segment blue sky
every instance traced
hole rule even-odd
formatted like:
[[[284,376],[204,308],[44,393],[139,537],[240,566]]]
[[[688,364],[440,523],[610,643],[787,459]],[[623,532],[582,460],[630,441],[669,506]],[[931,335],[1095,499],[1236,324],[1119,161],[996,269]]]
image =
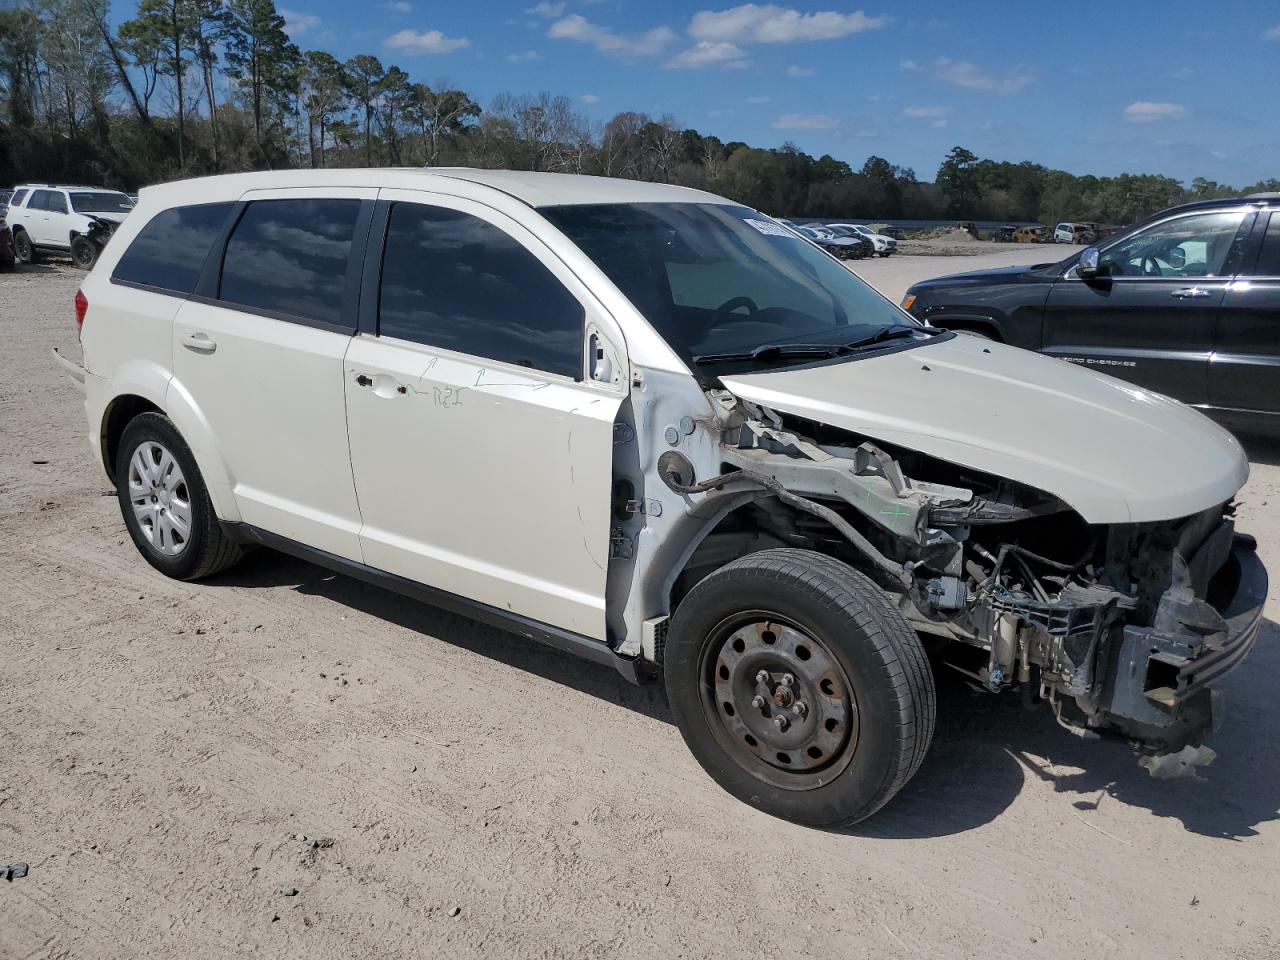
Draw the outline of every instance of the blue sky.
[[[1021,0],[846,5],[828,0],[751,5],[663,0],[533,0],[433,3],[422,0],[278,0],[299,46],[327,48],[341,57],[369,51],[426,82],[448,78],[485,104],[495,93],[548,91],[573,97],[581,111],[598,122],[626,109],[672,114],[680,123],[723,138],[772,147],[789,139],[811,154],[830,153],[857,166],[873,152],[931,179],[944,153],[956,143],[992,158],[1035,161],[1077,173],[1159,172],[1186,180],[1198,175],[1238,185],[1280,175],[1280,4],[1273,2],[1049,3]]]

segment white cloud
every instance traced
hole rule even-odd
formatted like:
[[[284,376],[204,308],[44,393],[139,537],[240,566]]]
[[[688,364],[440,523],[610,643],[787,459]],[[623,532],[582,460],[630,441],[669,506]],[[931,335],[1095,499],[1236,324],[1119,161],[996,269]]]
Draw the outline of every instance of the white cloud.
[[[536,61],[542,59],[542,55],[535,50],[530,49],[521,52],[513,53],[505,57],[505,60],[510,63],[519,63]]]
[[[770,96],[751,96],[746,98],[746,102],[750,104],[766,104],[772,102],[773,98]]]
[[[412,12],[412,5],[404,0],[389,0],[389,2],[385,2],[378,4],[383,8],[391,12],[398,14],[407,14]]]
[[[944,82],[953,86],[969,89],[1002,93],[1013,93],[1022,89],[1034,81],[1034,76],[1027,70],[1020,68],[1008,73],[998,74],[992,73],[970,62],[954,61],[947,58],[938,58],[933,65],[935,75]]]
[[[547,2],[544,0],[525,10],[526,13],[544,17],[549,19],[553,19],[562,16],[566,8],[565,2]]]
[[[748,65],[743,50],[735,44],[724,42],[700,41],[692,47],[682,52],[667,62],[665,66],[672,69],[695,69],[711,66],[718,66],[726,68],[742,68]]]
[[[585,104],[595,104],[600,101],[600,97],[595,94],[585,94],[580,97],[581,102]]]
[[[899,65],[900,69],[911,72],[922,72],[927,68],[912,59],[903,59]]]
[[[1280,41],[1280,25],[1276,25],[1264,31],[1262,35],[1264,39],[1274,41]]]
[[[665,51],[676,38],[675,33],[668,27],[658,27],[637,35],[622,35],[602,26],[590,22],[578,14],[572,14],[551,25],[547,36],[557,39],[566,39],[591,44],[599,51],[626,57],[655,56]]]
[[[803,67],[796,65],[792,65],[787,68],[786,75],[792,78],[799,78],[812,76],[814,73],[814,69]]]
[[[1135,101],[1124,108],[1123,116],[1126,121],[1133,123],[1147,123],[1179,118],[1185,115],[1186,111],[1182,105],[1173,103],[1142,101]]]
[[[912,119],[936,119],[944,117],[950,112],[950,108],[939,106],[917,106],[913,107],[908,107],[903,110],[903,116]]]
[[[779,116],[773,123],[773,128],[781,130],[813,130],[830,129],[838,125],[838,120],[833,116],[826,114],[806,114],[790,113]]]
[[[302,34],[312,30],[320,24],[320,17],[283,8],[278,11],[285,18],[287,31],[292,34]]]
[[[723,11],[699,11],[690,21],[688,32],[693,39],[714,42],[749,43],[786,43],[832,39],[881,27],[887,22],[887,17],[869,17],[861,11],[845,14],[829,11],[803,14],[796,10],[770,4],[762,5],[749,3]]]
[[[451,38],[446,36],[439,30],[416,32],[410,29],[404,29],[387,38],[383,43],[390,48],[416,54],[441,54],[448,53],[470,46],[470,41],[466,38]]]
[[[938,119],[932,122],[930,126],[937,129],[945,128],[948,124],[948,120],[944,119]]]

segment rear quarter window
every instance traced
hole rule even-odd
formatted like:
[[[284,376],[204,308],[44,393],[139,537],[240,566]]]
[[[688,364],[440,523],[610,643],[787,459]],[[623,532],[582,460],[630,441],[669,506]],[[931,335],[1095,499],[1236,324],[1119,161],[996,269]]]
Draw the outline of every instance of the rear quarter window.
[[[112,274],[112,281],[136,284],[186,296],[193,292],[209,252],[234,204],[229,202],[171,208],[158,214],[144,226],[121,257]]]

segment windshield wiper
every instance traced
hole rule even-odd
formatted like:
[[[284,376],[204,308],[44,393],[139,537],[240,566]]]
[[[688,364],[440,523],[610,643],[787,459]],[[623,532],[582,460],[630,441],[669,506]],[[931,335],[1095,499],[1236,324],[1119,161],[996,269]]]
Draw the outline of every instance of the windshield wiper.
[[[698,365],[704,365],[727,362],[759,361],[792,357],[809,357],[823,359],[839,355],[846,348],[837,344],[803,343],[772,343],[759,346],[747,351],[699,355],[693,357],[693,362]]]
[[[889,340],[912,336],[916,333],[921,333],[932,336],[942,332],[942,330],[904,324],[894,324],[883,328],[871,335],[845,344],[839,349],[843,351],[855,350],[878,344]]]

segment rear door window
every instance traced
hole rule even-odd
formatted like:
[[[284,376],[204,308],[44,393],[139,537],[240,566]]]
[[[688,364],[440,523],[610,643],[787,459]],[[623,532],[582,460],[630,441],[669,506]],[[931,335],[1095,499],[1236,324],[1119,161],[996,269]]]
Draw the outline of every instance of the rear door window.
[[[582,367],[583,306],[534,254],[494,224],[460,211],[414,203],[397,203],[391,210],[382,271],[379,307],[379,334],[580,379]]]
[[[48,211],[52,209],[50,202],[52,195],[52,191],[46,190],[35,190],[27,207],[31,209],[42,211]]]
[[[173,208],[160,212],[144,226],[121,257],[112,274],[113,281],[136,284],[188,296],[194,289],[208,254],[234,204],[227,202]]]
[[[1254,275],[1259,277],[1280,278],[1280,210],[1271,213]]]
[[[224,254],[218,300],[271,316],[341,326],[349,260],[361,204],[359,199],[300,198],[251,201],[231,234]]]

